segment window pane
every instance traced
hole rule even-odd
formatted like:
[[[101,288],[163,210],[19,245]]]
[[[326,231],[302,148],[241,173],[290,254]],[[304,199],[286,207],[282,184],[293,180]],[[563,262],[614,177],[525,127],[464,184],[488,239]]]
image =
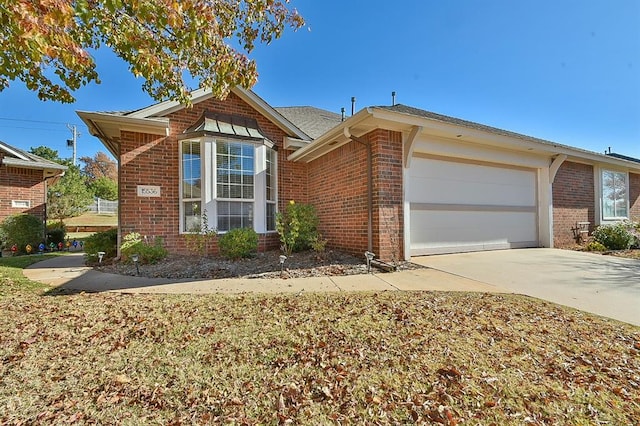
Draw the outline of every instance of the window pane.
[[[201,227],[200,202],[184,202],[183,207],[184,218],[183,227],[185,232],[199,232]]]
[[[276,207],[275,203],[267,203],[266,206],[266,221],[267,231],[272,231],[276,230],[275,211],[276,211],[275,207]]]
[[[217,198],[245,199],[253,199],[254,192],[253,188],[254,182],[254,155],[255,149],[253,145],[244,143],[219,141],[217,144],[217,170],[216,174],[217,180]]]
[[[274,174],[275,170],[274,166],[275,156],[275,151],[267,148],[266,153],[266,199],[269,201],[276,201],[275,186],[275,178]]]
[[[201,164],[200,160],[201,156],[199,142],[186,141],[182,143],[181,147],[182,163],[182,180],[183,198],[201,198]]]
[[[627,176],[625,172],[602,171],[602,195],[603,217],[608,218],[626,218],[628,215],[627,206],[628,202],[627,197]]]
[[[226,231],[237,228],[253,228],[253,203],[249,202],[238,202],[218,201],[218,231]]]

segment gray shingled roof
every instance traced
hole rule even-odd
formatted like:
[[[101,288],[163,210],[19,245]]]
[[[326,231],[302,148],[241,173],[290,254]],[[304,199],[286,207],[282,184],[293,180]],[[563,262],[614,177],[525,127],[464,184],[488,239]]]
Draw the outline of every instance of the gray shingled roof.
[[[530,140],[557,146],[566,146],[555,142],[537,138],[497,128],[461,119],[432,112],[400,104],[392,106],[377,106],[373,108],[377,108],[426,118],[465,127],[489,132],[500,135],[522,139]]]
[[[275,107],[274,109],[288,120],[313,139],[317,138],[342,122],[342,118],[340,114],[325,110],[309,106],[294,106],[292,107]]]
[[[67,170],[66,166],[57,163],[43,158],[12,146],[4,142],[0,141],[0,151],[3,151],[4,155],[3,162],[8,165],[19,167],[22,167],[34,169],[46,169]]]

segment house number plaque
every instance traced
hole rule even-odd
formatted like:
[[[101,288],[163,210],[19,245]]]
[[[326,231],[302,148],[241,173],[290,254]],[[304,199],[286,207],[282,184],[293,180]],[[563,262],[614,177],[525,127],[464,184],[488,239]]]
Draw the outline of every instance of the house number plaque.
[[[160,197],[161,195],[161,190],[160,186],[144,185],[138,185],[137,188],[137,195],[140,197]]]

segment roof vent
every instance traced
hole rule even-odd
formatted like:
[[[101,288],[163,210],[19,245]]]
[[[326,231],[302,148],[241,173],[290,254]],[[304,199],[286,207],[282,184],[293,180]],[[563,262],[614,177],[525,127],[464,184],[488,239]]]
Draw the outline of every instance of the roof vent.
[[[395,106],[396,104],[396,92],[394,91],[391,92],[392,100],[392,106]]]
[[[351,97],[351,115],[353,116],[355,112],[355,107],[356,99],[355,97]]]

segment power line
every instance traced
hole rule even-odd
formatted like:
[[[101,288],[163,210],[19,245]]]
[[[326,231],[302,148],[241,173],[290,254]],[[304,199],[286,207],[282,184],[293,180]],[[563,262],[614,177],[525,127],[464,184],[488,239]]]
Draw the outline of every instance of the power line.
[[[56,124],[60,124],[64,125],[68,123],[62,122],[47,121],[39,120],[22,119],[5,117],[0,117],[0,120],[11,121],[15,121],[28,122],[37,123]]]
[[[52,129],[44,128],[32,127],[12,126],[3,126],[0,128],[11,129],[23,129],[35,131],[62,131],[66,132],[68,130],[64,129]]]

